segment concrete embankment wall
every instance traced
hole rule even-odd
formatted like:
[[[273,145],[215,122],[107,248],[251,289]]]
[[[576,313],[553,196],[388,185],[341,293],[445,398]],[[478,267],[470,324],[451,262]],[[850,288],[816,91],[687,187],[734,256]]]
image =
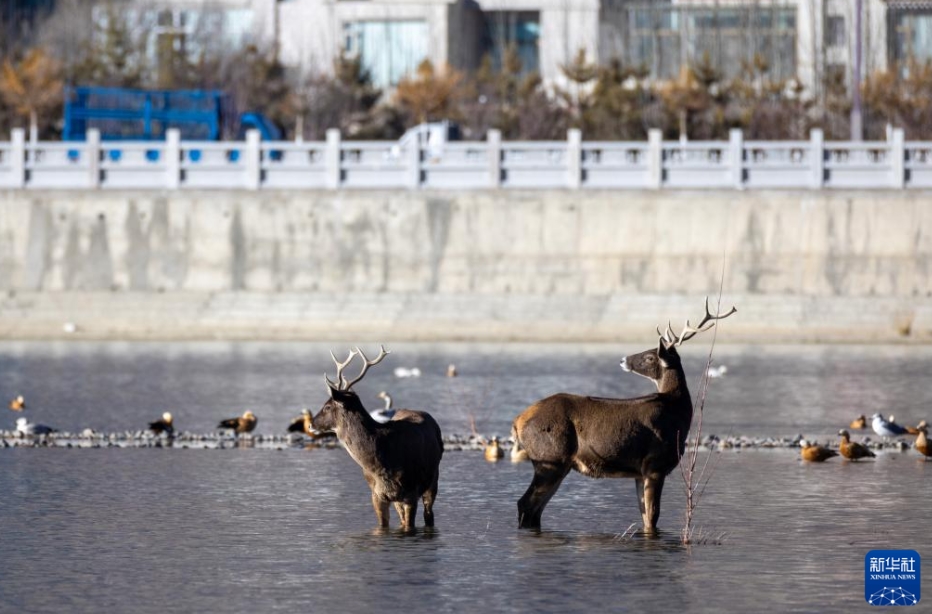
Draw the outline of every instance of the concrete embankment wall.
[[[740,310],[723,328],[724,340],[844,341],[928,341],[932,333],[932,194],[900,191],[666,192],[405,192],[244,192],[21,191],[0,193],[0,337],[43,338],[66,336],[61,325],[73,321],[82,337],[212,338],[582,340],[650,339],[656,324],[701,317],[703,296],[717,294],[724,261],[724,301]]]

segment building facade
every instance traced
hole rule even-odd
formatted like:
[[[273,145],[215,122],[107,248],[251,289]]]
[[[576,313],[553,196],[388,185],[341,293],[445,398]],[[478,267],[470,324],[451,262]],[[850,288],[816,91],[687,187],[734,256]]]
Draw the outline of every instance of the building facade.
[[[839,76],[850,86],[859,38],[861,75],[892,68],[906,74],[911,60],[932,60],[932,0],[358,0],[124,0],[144,16],[145,27],[160,44],[185,45],[204,41],[231,46],[244,40],[277,46],[282,61],[309,73],[327,73],[340,53],[358,56],[378,87],[390,88],[425,59],[466,71],[476,70],[486,55],[498,65],[509,47],[516,48],[525,71],[538,71],[548,85],[561,85],[562,69],[582,48],[589,59],[603,63],[618,57],[627,66],[643,67],[651,79],[662,80],[678,75],[683,66],[707,60],[727,77],[738,75],[750,63],[762,61],[773,78],[798,78],[806,88],[817,89],[827,76]],[[11,0],[9,7],[45,6],[53,0]],[[861,5],[860,21],[855,9]]]

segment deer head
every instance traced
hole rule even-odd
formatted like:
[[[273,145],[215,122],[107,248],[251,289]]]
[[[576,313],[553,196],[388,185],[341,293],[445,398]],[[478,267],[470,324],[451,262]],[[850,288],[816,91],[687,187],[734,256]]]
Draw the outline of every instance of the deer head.
[[[336,366],[336,381],[331,381],[325,373],[325,377],[330,397],[321,408],[317,415],[313,417],[312,422],[313,428],[323,432],[336,430],[340,417],[349,412],[353,412],[362,415],[364,420],[371,418],[361,402],[358,396],[351,388],[365,376],[369,368],[381,362],[390,352],[380,345],[379,355],[373,360],[369,360],[361,349],[357,347],[350,351],[347,359],[342,362],[338,361],[331,351],[331,356]],[[351,363],[356,356],[360,356],[364,363],[358,376],[351,380],[347,380],[343,373],[344,369]]]
[[[666,392],[677,386],[676,376],[683,376],[681,363],[677,348],[700,332],[708,331],[715,325],[715,321],[726,318],[737,311],[733,306],[728,313],[713,315],[709,310],[708,296],[705,302],[705,315],[696,327],[691,326],[687,319],[680,335],[675,334],[669,321],[665,331],[657,330],[659,338],[657,347],[623,358],[620,364],[622,370],[646,377],[654,382],[660,392]]]

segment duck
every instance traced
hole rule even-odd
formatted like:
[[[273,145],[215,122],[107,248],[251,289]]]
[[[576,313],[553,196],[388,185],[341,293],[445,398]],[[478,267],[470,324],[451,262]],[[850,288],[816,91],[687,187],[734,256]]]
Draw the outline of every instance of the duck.
[[[516,441],[515,441],[510,451],[510,459],[512,463],[519,463],[528,460],[528,454],[526,450]]]
[[[927,437],[928,433],[928,425],[924,419],[917,427],[918,433],[914,446],[916,450],[926,457],[932,457],[932,447],[930,447]]]
[[[311,414],[307,408],[303,408],[301,414],[301,415],[294,419],[287,428],[287,432],[297,433],[301,433],[309,437],[318,438],[322,436],[320,432],[313,428]]]
[[[381,391],[376,397],[384,400],[385,404],[383,408],[370,412],[370,415],[376,422],[383,423],[389,422],[394,416],[396,412],[392,407],[393,402],[391,396],[386,391]]]
[[[255,428],[258,421],[255,415],[251,411],[247,410],[242,416],[221,421],[218,425],[218,429],[228,429],[233,430],[235,434],[251,433]]]
[[[9,403],[9,409],[13,411],[19,412],[23,411],[26,407],[25,398],[21,395],[19,395],[13,399]]]
[[[458,373],[455,364],[450,363],[447,368],[446,375],[448,377],[457,377]]]
[[[416,367],[410,368],[398,367],[394,369],[393,373],[395,377],[399,378],[420,377],[421,373],[420,369]]]
[[[894,422],[890,422],[884,419],[880,413],[876,413],[872,415],[872,428],[876,434],[885,438],[896,437],[906,434],[906,429]]]
[[[842,456],[847,459],[852,461],[856,461],[862,458],[875,458],[876,456],[873,452],[864,445],[856,442],[851,442],[849,432],[843,429],[838,433],[841,437],[841,441],[839,445],[839,449]]]
[[[500,447],[498,437],[493,437],[490,442],[484,449],[485,460],[492,462],[496,462],[504,457],[504,450]]]
[[[710,366],[707,370],[707,376],[711,379],[715,379],[723,377],[727,373],[728,369],[726,365],[721,365],[717,366]]]
[[[856,430],[863,430],[867,428],[867,422],[866,418],[863,414],[859,416],[849,424],[849,428]]]
[[[812,444],[803,439],[800,443],[802,448],[801,453],[801,457],[804,461],[815,462],[823,462],[831,458],[839,455],[838,451],[831,450],[820,445]]]
[[[891,414],[888,420],[889,423],[894,424],[899,427],[905,429],[906,434],[913,435],[918,435],[919,433],[918,427],[913,427],[906,425],[900,425],[895,422],[895,417]]]
[[[24,436],[41,435],[46,435],[57,431],[54,428],[41,424],[30,423],[26,418],[18,418],[16,422],[16,432]]]
[[[159,420],[149,423],[149,429],[157,435],[164,433],[170,437],[172,437],[174,433],[173,420],[171,412],[164,412]]]

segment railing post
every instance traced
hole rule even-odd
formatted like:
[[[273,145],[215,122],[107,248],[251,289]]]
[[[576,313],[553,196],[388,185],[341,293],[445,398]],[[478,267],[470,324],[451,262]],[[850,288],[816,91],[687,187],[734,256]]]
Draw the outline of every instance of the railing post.
[[[494,189],[501,187],[502,174],[501,157],[502,153],[501,142],[501,131],[492,129],[487,132],[487,142],[489,169],[489,187]]]
[[[743,130],[735,128],[729,131],[730,159],[730,165],[731,183],[733,188],[739,190],[744,189],[744,153]]]
[[[648,188],[657,190],[661,188],[663,183],[663,149],[662,145],[663,137],[661,129],[652,128],[648,130]]]
[[[181,184],[181,138],[180,131],[176,128],[171,128],[166,131],[165,149],[164,150],[166,174],[166,188],[173,190],[178,189]]]
[[[579,190],[582,184],[582,132],[578,129],[574,128],[568,130],[567,137],[567,148],[566,152],[567,170],[567,187],[572,190]]]
[[[327,130],[326,135],[325,166],[325,188],[332,190],[338,190],[341,184],[341,134],[339,129],[332,128]]]
[[[13,176],[13,187],[18,188],[24,188],[26,184],[26,153],[25,130],[21,128],[16,128],[11,131],[11,169]]]
[[[810,133],[810,180],[809,185],[810,189],[821,189],[824,184],[824,132],[820,129],[812,129]]]
[[[419,138],[416,135],[408,144],[408,148],[406,151],[406,187],[409,189],[416,189],[420,187],[421,183],[421,147]]]
[[[94,128],[89,128],[86,132],[86,137],[84,153],[87,157],[88,169],[88,187],[94,189],[100,186],[101,139],[99,130]]]
[[[892,165],[892,188],[901,189],[906,186],[906,159],[905,136],[903,128],[896,128],[892,130],[890,142],[890,153]]]
[[[246,131],[245,146],[245,155],[244,164],[246,176],[244,183],[245,189],[254,191],[259,189],[261,182],[261,136],[258,130],[251,129]]]

